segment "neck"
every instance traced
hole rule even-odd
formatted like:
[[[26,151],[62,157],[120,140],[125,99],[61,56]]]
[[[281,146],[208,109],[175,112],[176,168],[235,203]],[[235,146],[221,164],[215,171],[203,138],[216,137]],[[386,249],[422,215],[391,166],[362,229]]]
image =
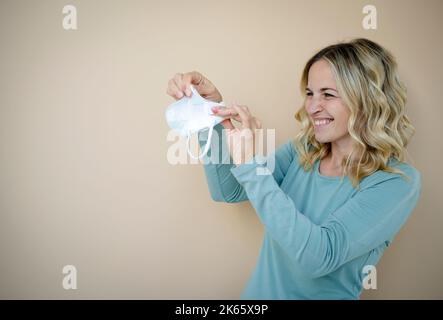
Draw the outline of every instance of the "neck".
[[[331,151],[328,156],[329,159],[332,166],[336,168],[340,168],[342,164],[343,160],[345,160],[349,155],[352,149],[350,143],[331,142]]]

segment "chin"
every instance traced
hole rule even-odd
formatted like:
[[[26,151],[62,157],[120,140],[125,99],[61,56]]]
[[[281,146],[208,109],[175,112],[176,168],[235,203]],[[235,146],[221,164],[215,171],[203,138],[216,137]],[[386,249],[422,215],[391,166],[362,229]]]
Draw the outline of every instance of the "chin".
[[[330,138],[318,136],[315,136],[315,140],[320,143],[330,143],[332,140]]]

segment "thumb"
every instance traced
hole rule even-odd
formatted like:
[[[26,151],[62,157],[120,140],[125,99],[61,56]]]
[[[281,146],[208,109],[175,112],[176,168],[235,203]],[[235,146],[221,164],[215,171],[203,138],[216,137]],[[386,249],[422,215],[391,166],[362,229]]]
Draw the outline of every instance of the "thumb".
[[[194,71],[190,72],[189,72],[183,75],[183,82],[185,85],[185,89],[188,96],[190,96],[191,92],[190,89],[190,85],[194,85],[198,86],[202,84],[204,78],[202,74],[198,72]]]
[[[230,119],[226,119],[221,122],[221,123],[224,128],[229,129],[235,129],[235,128],[232,123]]]

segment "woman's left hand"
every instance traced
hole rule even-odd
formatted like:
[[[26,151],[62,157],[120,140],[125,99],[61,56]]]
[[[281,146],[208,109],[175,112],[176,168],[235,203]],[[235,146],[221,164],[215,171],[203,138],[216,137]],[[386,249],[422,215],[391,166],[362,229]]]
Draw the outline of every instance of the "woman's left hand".
[[[255,154],[255,147],[256,131],[262,128],[261,122],[251,114],[247,106],[233,104],[232,106],[224,107],[213,107],[212,110],[215,116],[216,115],[227,119],[222,122],[222,124],[226,130],[227,143],[229,151],[234,163],[238,166],[238,165],[251,161]],[[231,120],[232,118],[240,123],[240,127],[236,128],[232,123]]]

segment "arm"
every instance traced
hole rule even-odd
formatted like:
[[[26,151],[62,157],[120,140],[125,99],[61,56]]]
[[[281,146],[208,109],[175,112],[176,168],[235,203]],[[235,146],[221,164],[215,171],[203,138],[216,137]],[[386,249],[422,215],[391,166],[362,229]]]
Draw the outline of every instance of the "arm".
[[[302,213],[298,211],[294,202],[280,188],[274,179],[270,176],[259,176],[254,174],[257,164],[245,164],[231,170],[238,181],[243,187],[248,197],[265,227],[274,240],[278,242],[292,260],[304,269],[307,275],[312,278],[320,277],[334,271],[345,263],[372,250],[386,241],[390,241],[404,223],[415,206],[419,196],[421,186],[419,173],[413,169],[411,173],[411,182],[406,181],[398,175],[389,176],[382,181],[363,188],[334,213],[321,225],[317,225],[312,222]]]
[[[248,200],[248,196],[243,186],[237,180],[230,170],[236,167],[232,162],[228,151],[224,133],[223,131],[224,127],[219,123],[214,129],[210,148],[208,153],[204,160],[204,168],[207,181],[211,196],[214,201],[233,203]],[[291,141],[283,145],[271,156],[275,156],[275,169],[273,170],[272,177],[277,185],[280,185],[294,157],[295,153],[291,145]],[[207,140],[207,132],[199,133],[199,143],[202,148]]]

